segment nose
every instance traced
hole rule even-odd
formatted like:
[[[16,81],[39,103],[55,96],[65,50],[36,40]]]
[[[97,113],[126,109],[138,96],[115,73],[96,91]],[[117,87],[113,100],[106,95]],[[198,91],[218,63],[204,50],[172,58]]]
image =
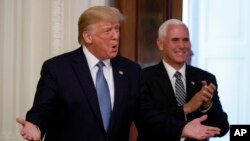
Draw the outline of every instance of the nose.
[[[181,48],[190,47],[190,43],[189,40],[185,39],[183,40],[179,40],[178,44],[179,42],[179,47]]]
[[[179,46],[180,48],[184,48],[185,46],[185,42],[181,40],[179,42]]]
[[[113,31],[113,35],[112,33],[113,37],[112,35],[113,39],[119,39],[120,34],[119,30],[115,29]]]

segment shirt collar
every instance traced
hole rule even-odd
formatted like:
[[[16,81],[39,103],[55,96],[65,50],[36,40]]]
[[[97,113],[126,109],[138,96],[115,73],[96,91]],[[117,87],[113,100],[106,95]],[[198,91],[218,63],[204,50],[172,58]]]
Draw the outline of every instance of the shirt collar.
[[[182,75],[184,78],[185,80],[185,76],[186,64],[185,64],[178,70],[175,69],[166,62],[163,60],[162,61],[164,66],[167,71],[168,75],[170,79],[174,78],[174,75],[176,71],[179,71]]]
[[[91,69],[97,66],[95,65],[101,60],[99,60],[85,47],[83,47],[83,51],[86,57],[89,68]],[[102,60],[106,67],[111,67],[110,59],[105,59],[107,60]]]

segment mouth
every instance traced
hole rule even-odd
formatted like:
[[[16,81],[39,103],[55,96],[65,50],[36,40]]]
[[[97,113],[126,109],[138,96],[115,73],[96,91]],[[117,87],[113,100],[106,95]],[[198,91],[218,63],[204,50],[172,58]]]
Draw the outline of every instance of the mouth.
[[[184,51],[177,51],[176,54],[179,55],[185,55],[187,53]]]
[[[118,44],[114,44],[116,45],[114,45],[110,47],[114,49],[118,47]]]

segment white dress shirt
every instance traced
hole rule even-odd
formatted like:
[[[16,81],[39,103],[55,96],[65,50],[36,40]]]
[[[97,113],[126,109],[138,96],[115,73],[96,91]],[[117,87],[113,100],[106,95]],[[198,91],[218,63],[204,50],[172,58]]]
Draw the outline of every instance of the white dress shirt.
[[[95,65],[100,61],[101,61],[106,65],[103,67],[103,71],[105,78],[107,81],[110,93],[111,103],[112,108],[113,110],[114,100],[114,83],[112,67],[110,60],[111,59],[103,60],[99,60],[90,52],[89,51],[86,47],[83,47],[83,51],[86,57],[87,61],[91,74],[93,81],[96,87],[96,76],[98,69],[99,68]]]
[[[176,77],[174,75],[176,72],[177,71],[181,73],[182,75],[181,80],[183,81],[185,92],[186,90],[186,77],[185,75],[186,65],[184,64],[181,69],[177,70],[176,70],[171,66],[168,64],[163,60],[163,62],[164,66],[167,71],[169,77],[172,85],[172,87],[174,90],[175,93],[175,85]]]

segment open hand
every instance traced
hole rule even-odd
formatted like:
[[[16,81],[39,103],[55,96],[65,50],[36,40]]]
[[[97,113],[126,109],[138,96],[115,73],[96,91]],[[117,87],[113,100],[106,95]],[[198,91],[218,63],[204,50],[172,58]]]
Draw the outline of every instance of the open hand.
[[[185,137],[192,138],[200,140],[203,140],[216,135],[220,134],[220,129],[216,127],[210,126],[206,126],[201,124],[201,122],[205,121],[207,119],[207,115],[205,115],[199,118],[197,118],[187,123],[184,128],[182,132],[182,136]]]
[[[41,139],[41,134],[39,128],[35,125],[30,122],[27,121],[22,118],[17,118],[16,121],[20,124],[22,125],[22,129],[21,129],[20,133],[23,137],[25,140],[32,141],[40,141]]]

